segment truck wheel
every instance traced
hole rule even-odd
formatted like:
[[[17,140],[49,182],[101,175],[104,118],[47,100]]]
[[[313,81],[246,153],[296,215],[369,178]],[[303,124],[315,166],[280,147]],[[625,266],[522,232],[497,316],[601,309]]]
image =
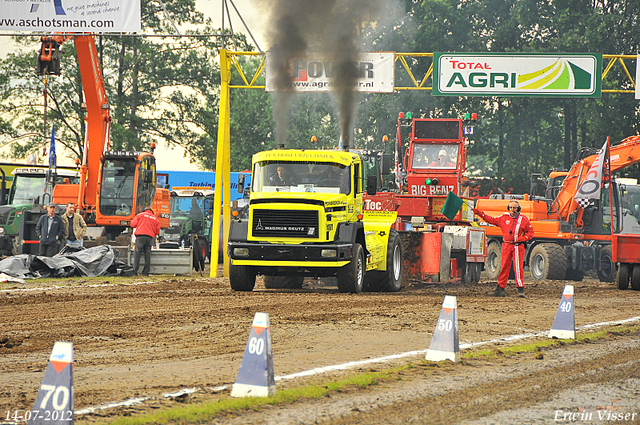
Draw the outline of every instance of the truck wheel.
[[[303,285],[304,280],[304,276],[263,276],[263,282],[266,289],[301,289]]]
[[[238,266],[231,264],[229,267],[229,275],[230,283],[232,290],[237,291],[251,291],[254,289],[256,277],[256,272],[248,266]]]
[[[493,280],[497,279],[500,273],[501,267],[501,245],[496,242],[491,242],[488,247],[488,253],[485,265],[485,267],[489,279]]]
[[[349,263],[338,270],[337,277],[338,287],[340,292],[360,293],[363,288],[364,277],[366,269],[364,258],[364,254],[362,246],[358,243],[354,243],[353,250],[353,257]]]
[[[600,256],[600,268],[597,272],[599,280],[602,282],[612,282],[615,280],[616,272],[616,266],[612,259],[612,249],[610,245],[607,245],[602,248]]]
[[[464,282],[467,284],[474,284],[479,283],[480,280],[482,264],[480,263],[466,263],[466,268],[464,276]]]
[[[630,276],[630,271],[631,265],[627,263],[621,263],[618,270],[617,279],[617,285],[618,289],[623,290],[628,289]]]
[[[387,250],[387,260],[386,258],[387,267],[387,271],[371,271],[366,273],[364,281],[365,290],[375,292],[396,292],[400,291],[402,282],[402,275],[403,257],[399,234],[396,230],[391,230],[389,236]]]
[[[529,263],[532,276],[535,280],[562,280],[566,277],[567,261],[566,256],[561,246],[551,243],[536,245],[532,251]]]
[[[565,278],[565,280],[580,281],[584,280],[584,271],[570,268],[567,268]]]
[[[634,290],[640,290],[640,265],[637,264],[633,266],[633,269],[631,277],[631,288]]]

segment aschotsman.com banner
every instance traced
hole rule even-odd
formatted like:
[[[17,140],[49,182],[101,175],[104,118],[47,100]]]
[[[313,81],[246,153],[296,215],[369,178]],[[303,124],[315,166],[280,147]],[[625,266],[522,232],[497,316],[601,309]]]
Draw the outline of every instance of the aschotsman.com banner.
[[[0,30],[35,32],[75,32],[80,33],[139,32],[141,28],[140,0],[0,0]]]
[[[347,83],[355,92],[387,93],[394,92],[394,52],[384,52],[370,53],[360,52],[353,58],[352,62],[357,69],[358,75],[354,81],[348,83],[340,80],[335,72],[339,65],[329,54],[310,54],[306,57],[294,58],[288,64],[290,83],[288,90],[302,92],[327,92],[343,88]],[[266,92],[276,91],[275,74],[273,63],[275,56],[267,52],[266,64]]]

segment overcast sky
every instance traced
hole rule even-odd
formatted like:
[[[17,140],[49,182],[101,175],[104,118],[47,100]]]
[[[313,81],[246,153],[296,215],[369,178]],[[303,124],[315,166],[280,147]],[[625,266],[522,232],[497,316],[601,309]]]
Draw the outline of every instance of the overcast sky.
[[[189,159],[184,157],[184,150],[178,147],[172,148],[160,144],[155,153],[157,160],[157,165],[159,170],[193,170],[195,165],[189,163]],[[256,39],[262,49],[265,49],[264,40],[260,29],[263,24],[260,18],[260,14],[255,12],[250,0],[234,0],[236,7],[253,35]],[[205,16],[213,20],[214,26],[220,27],[222,23],[221,19],[222,9],[222,0],[196,0],[196,6]],[[2,36],[0,40],[0,57],[3,58],[11,51],[15,51],[16,47],[8,36]],[[232,25],[235,32],[245,32],[244,26],[229,1]],[[73,164],[73,160],[58,158],[64,161],[64,164]],[[225,27],[229,29],[229,23],[225,18]],[[2,31],[2,33],[8,33],[8,31]]]

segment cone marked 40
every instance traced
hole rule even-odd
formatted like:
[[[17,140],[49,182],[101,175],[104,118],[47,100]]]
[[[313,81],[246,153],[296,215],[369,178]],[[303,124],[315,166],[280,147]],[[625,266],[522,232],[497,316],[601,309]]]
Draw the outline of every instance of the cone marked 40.
[[[455,296],[445,296],[444,300],[436,328],[433,335],[429,348],[425,357],[426,360],[435,361],[450,360],[457,363],[460,359],[458,323],[457,312],[457,300]]]
[[[43,380],[31,411],[24,414],[29,416],[27,424],[49,424],[62,425],[73,424],[73,343],[58,341],[54,345],[45,373]]]
[[[231,397],[265,397],[276,394],[272,348],[268,313],[263,313],[259,312],[255,314],[251,330],[238,375],[231,392]]]
[[[551,329],[549,333],[549,338],[570,339],[575,339],[575,320],[574,289],[573,285],[566,285],[564,289],[556,315]]]

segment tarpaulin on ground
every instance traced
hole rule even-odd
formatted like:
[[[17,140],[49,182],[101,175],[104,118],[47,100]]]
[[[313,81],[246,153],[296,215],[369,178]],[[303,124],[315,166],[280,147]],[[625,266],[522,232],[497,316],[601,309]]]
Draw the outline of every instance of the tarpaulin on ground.
[[[36,278],[82,276],[91,277],[96,276],[119,275],[132,275],[133,269],[126,264],[118,261],[116,253],[110,245],[104,245],[86,249],[79,247],[67,245],[61,252],[53,257],[47,257],[24,254],[13,256],[0,261],[0,273],[4,273],[10,276],[21,278]]]

